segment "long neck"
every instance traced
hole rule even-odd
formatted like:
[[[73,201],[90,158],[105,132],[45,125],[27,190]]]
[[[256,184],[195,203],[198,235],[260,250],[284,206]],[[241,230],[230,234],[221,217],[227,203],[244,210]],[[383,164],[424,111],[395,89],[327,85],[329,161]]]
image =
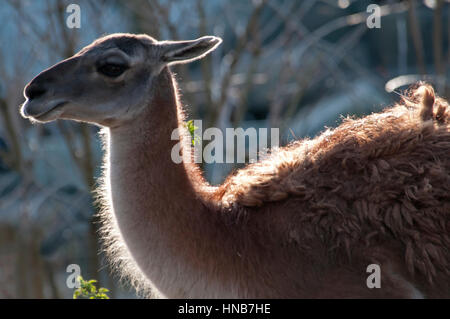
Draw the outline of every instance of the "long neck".
[[[140,117],[132,123],[109,129],[107,163],[111,197],[111,204],[117,225],[128,250],[143,273],[162,294],[169,297],[199,297],[219,293],[223,294],[215,285],[222,287],[231,285],[233,269],[222,269],[226,263],[230,264],[230,254],[233,254],[232,234],[220,220],[219,214],[209,209],[205,200],[209,187],[196,173],[194,164],[176,164],[171,158],[172,147],[179,141],[171,140],[172,131],[178,127],[182,117],[177,101],[176,90],[169,70],[163,70],[158,80],[159,85],[154,90],[153,98]]]

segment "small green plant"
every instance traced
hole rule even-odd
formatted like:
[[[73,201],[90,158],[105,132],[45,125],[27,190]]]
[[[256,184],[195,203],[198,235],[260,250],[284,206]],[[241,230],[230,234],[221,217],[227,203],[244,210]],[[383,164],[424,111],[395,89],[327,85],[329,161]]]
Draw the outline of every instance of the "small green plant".
[[[80,283],[80,288],[79,288],[75,290],[73,295],[73,299],[109,299],[108,295],[106,294],[109,290],[105,288],[101,288],[101,287],[97,290],[96,286],[95,285],[97,281],[95,280],[90,280],[88,281],[84,280],[80,275],[79,279]]]
[[[194,121],[192,120],[190,120],[186,122],[186,126],[191,136],[192,144],[194,147],[196,141],[199,141],[199,137],[195,135],[195,130],[199,128],[198,127],[194,125]]]

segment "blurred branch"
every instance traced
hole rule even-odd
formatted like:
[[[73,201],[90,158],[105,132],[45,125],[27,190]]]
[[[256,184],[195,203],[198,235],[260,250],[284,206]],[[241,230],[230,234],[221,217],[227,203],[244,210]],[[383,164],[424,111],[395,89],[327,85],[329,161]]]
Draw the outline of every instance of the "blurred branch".
[[[66,127],[66,123],[62,121],[57,121],[56,123],[63,137],[63,139],[69,151],[69,153],[74,162],[78,167],[82,167],[82,164],[80,159],[77,155],[77,153],[75,145],[75,137],[71,130],[70,129]]]
[[[201,60],[201,67],[203,79],[205,84],[206,96],[206,102],[207,107],[213,107],[214,103],[212,95],[212,86],[213,78],[211,58],[212,57],[208,56]],[[199,33],[204,35],[207,34],[207,22],[206,15],[204,9],[204,4],[203,0],[197,0],[196,5],[199,17]]]
[[[40,253],[41,234],[39,229],[33,228],[31,232],[29,247],[30,257],[30,264],[28,265],[33,271],[31,274],[31,281],[33,292],[33,298],[40,299],[44,299],[44,284],[43,279],[45,278],[43,269],[42,260]]]
[[[83,164],[81,168],[83,172],[85,179],[86,184],[89,190],[93,190],[94,186],[94,168],[91,141],[90,126],[86,123],[81,123],[80,126],[84,154],[83,159]]]
[[[367,29],[365,26],[361,25],[348,35],[345,40],[340,42],[337,46],[330,45],[323,39],[317,38],[315,43],[318,49],[323,50],[328,55],[318,54],[314,54],[317,58],[315,61],[321,64],[307,62],[303,71],[295,74],[294,90],[288,103],[286,111],[283,117],[284,121],[280,124],[281,116],[281,110],[283,102],[282,96],[286,95],[285,90],[276,89],[272,102],[273,105],[269,115],[271,126],[281,126],[282,131],[294,114],[306,88],[311,86],[320,81],[328,74],[323,72],[322,75],[312,76],[308,71],[315,73],[314,69],[319,69],[322,65],[327,67],[329,73],[339,81],[342,85],[346,85],[346,81],[343,73],[339,68],[339,64],[342,59],[350,59],[346,53],[349,49],[355,45]],[[274,3],[270,1],[269,6],[286,25],[285,37],[288,34],[295,34],[301,40],[309,38],[313,32],[311,32],[302,24],[290,14],[285,12]],[[298,50],[294,50],[290,55],[291,59],[298,63],[302,62],[300,59],[302,52],[299,54]],[[281,81],[277,81],[278,86],[286,86],[286,81],[290,78],[288,77]],[[285,68],[287,69],[281,73],[286,74],[290,68]],[[294,67],[299,68],[300,64]],[[289,65],[292,64],[290,60]]]
[[[9,137],[10,141],[11,152],[8,153],[0,150],[0,155],[7,165],[19,172],[23,174],[22,167],[22,163],[23,161],[21,148],[19,140],[19,136],[17,132],[13,123],[13,120],[6,102],[4,99],[0,98],[0,113],[2,116],[6,131]]]
[[[277,37],[269,47],[263,52],[263,56],[269,56],[278,50],[287,48],[286,47],[291,38],[296,33],[301,41],[304,35],[299,31],[298,24],[304,16],[312,7],[316,2],[316,0],[308,0],[301,3],[303,4],[296,10],[294,10],[294,6],[285,8],[287,9],[279,7],[277,3],[272,1],[268,1],[268,7],[273,10],[275,14],[274,16],[278,18],[279,23],[278,28],[285,26],[284,31],[281,35]],[[266,37],[261,42],[266,42],[271,35],[271,34],[267,32],[267,28],[263,28],[261,34]]]
[[[55,274],[54,272],[52,263],[49,262],[44,259],[43,260],[44,266],[43,268],[49,284],[51,293],[51,298],[54,299],[60,299],[61,297],[55,279]]]
[[[301,45],[300,44],[299,56],[301,57],[305,51],[309,49],[312,45],[316,44],[319,40],[331,33],[345,27],[352,26],[364,23],[370,14],[365,11],[353,14],[335,19],[323,25],[315,30],[305,37]],[[380,15],[381,17],[393,14],[401,13],[406,11],[408,6],[401,2],[394,4],[390,5],[386,5],[380,6]]]
[[[260,34],[257,28],[254,31],[254,41],[252,41],[250,45],[251,59],[250,65],[247,70],[246,75],[245,82],[240,95],[239,99],[238,104],[234,112],[233,122],[233,126],[236,127],[243,121],[244,117],[247,112],[249,105],[248,96],[251,89],[253,85],[253,78],[258,66],[261,55],[262,50],[261,45]]]
[[[225,59],[228,63],[227,70],[224,75],[221,84],[221,90],[219,99],[216,105],[211,105],[213,107],[207,120],[207,127],[214,126],[226,102],[232,75],[234,72],[243,53],[247,47],[252,34],[258,26],[258,20],[268,0],[261,0],[259,1],[255,1],[256,3],[247,23],[245,30],[237,40],[237,43],[234,49]]]
[[[443,0],[436,0],[436,5],[433,12],[433,52],[435,68],[435,71],[438,76],[443,76],[445,72],[445,64],[443,60],[443,55],[442,48],[443,44],[442,23],[442,16]],[[440,92],[443,88],[442,87],[438,89]]]
[[[251,89],[254,83],[253,78],[258,66],[260,54],[260,49],[254,51],[250,65],[247,72],[245,81],[244,86],[241,90],[241,92],[237,107],[236,107],[233,118],[233,127],[237,127],[243,121],[248,109],[249,105],[248,97]]]
[[[408,12],[409,24],[412,37],[415,50],[416,57],[418,69],[421,74],[426,74],[426,69],[424,59],[425,61],[423,50],[423,46],[419,22],[417,17],[415,0],[408,0],[409,8]]]
[[[398,53],[397,58],[398,73],[403,74],[407,72],[407,64],[408,46],[407,25],[405,16],[399,16],[397,20],[396,20],[397,42]]]
[[[138,26],[149,33],[149,35],[159,39],[161,35],[161,30],[160,28],[163,24],[158,14],[155,13],[155,10],[152,9],[151,0],[145,1],[124,1],[123,4],[133,15],[133,19]],[[96,0],[92,0],[95,2]]]
[[[31,39],[36,39],[39,43],[44,44],[51,48],[50,52],[59,52],[58,41],[52,41],[52,33],[46,31],[41,29],[35,18],[37,15],[33,14],[29,14],[22,6],[23,2],[16,0],[6,0],[15,11],[18,16],[18,20],[25,23],[17,23],[17,26],[21,32],[26,38]],[[54,11],[49,9],[47,13],[51,13]]]
[[[172,1],[164,1],[166,2],[166,6],[162,5],[159,0],[148,0],[148,2],[156,11],[162,19],[164,23],[168,29],[171,37],[175,40],[179,39],[178,31],[177,30],[177,26],[172,23],[170,19],[170,11],[172,3]]]
[[[109,13],[107,13],[104,9],[105,5],[108,1],[109,0],[87,0],[87,4],[88,2],[91,9],[92,10],[87,10],[90,15],[89,22],[90,20],[94,27],[94,29],[97,35],[102,35],[106,32],[104,23],[102,23],[104,20],[104,16]],[[128,3],[128,1],[125,2]]]

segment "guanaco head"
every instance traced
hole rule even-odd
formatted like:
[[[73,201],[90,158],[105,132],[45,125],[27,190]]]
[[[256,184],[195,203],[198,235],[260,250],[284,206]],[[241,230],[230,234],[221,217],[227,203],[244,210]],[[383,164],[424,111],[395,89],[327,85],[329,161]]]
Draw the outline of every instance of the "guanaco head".
[[[135,118],[147,104],[151,97],[152,92],[151,88],[160,72],[168,65],[188,62],[201,58],[214,49],[221,43],[222,39],[212,36],[206,36],[195,40],[185,41],[158,41],[146,35],[118,34],[113,34],[97,40],[70,58],[66,59],[42,72],[31,81],[24,89],[24,94],[26,101],[21,108],[21,114],[25,117],[38,122],[47,122],[59,119],[69,119],[107,126]]]

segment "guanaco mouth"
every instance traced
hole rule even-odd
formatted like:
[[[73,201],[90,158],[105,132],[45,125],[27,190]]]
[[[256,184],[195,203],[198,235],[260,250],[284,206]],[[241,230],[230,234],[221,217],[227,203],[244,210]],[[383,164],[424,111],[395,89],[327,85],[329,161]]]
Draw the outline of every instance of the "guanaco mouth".
[[[39,114],[35,115],[27,114],[28,116],[33,118],[37,120],[39,120],[46,117],[49,114],[57,109],[62,107],[63,105],[67,104],[67,101],[63,101],[58,103],[54,106],[47,110]]]

